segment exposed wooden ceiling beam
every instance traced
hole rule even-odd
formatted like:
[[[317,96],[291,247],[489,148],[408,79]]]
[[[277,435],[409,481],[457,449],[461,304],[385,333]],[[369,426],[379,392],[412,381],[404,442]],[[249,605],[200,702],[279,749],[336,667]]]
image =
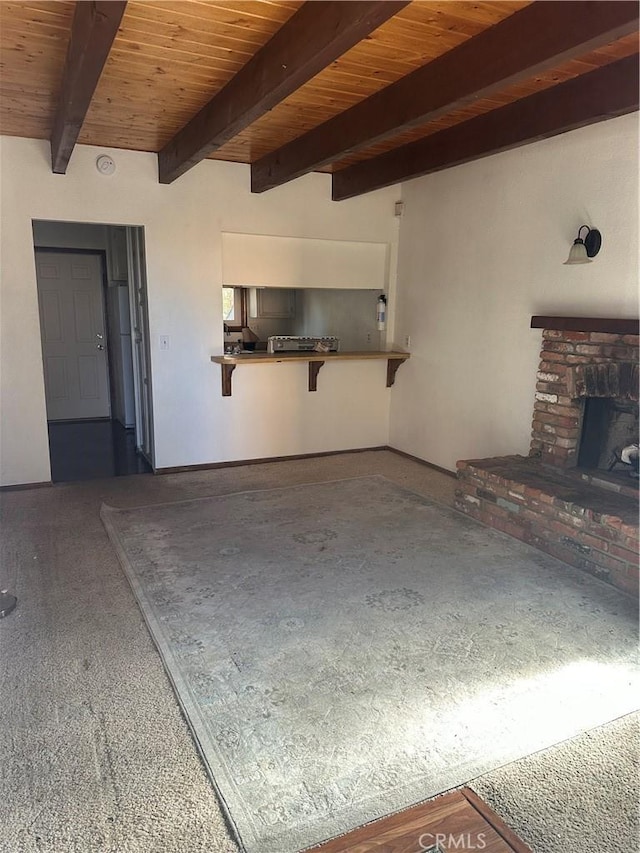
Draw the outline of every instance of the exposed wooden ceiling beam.
[[[332,175],[332,196],[334,200],[341,200],[553,136],[606,119],[638,110],[638,80],[639,64],[638,55],[634,55],[414,142],[337,172]]]
[[[254,163],[251,170],[252,192],[262,192],[336,160],[353,150],[386,138],[496,92],[570,59],[575,58],[634,31],[638,25],[638,3],[613,0],[582,0],[578,2],[535,2],[335,117]]]
[[[74,147],[127,4],[125,0],[92,0],[85,2],[76,2],[63,76],[62,86],[51,138],[52,169],[54,173],[65,173]]]
[[[247,63],[158,154],[160,183],[171,183],[301,86],[404,7],[408,2],[383,0],[344,2],[337,0],[317,0],[304,4]]]

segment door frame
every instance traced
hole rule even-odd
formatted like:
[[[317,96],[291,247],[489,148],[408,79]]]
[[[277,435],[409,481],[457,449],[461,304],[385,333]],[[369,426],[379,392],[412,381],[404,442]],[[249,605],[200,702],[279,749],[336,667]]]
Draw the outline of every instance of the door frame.
[[[133,366],[136,448],[155,473],[155,438],[153,414],[152,373],[151,349],[150,345],[145,226],[141,225],[121,225],[116,222],[87,223],[102,226],[108,229],[114,227],[126,227],[127,243],[127,262],[131,339]],[[107,293],[109,282],[107,248],[80,248],[38,245],[33,244],[34,256],[39,251],[57,253],[94,255],[101,257],[103,304],[103,314],[105,321],[105,338],[107,349],[107,379],[109,390],[110,419],[113,415],[113,365],[110,356],[112,341],[108,321]],[[136,343],[136,319],[138,315],[141,321],[139,330],[142,358]],[[144,447],[141,439],[143,423],[146,429],[147,441]],[[44,356],[40,334],[41,360],[44,373]],[[74,221],[68,224],[86,224]],[[139,309],[134,305],[137,300]],[[65,222],[60,220],[46,220]]]
[[[107,272],[107,262],[106,251],[101,249],[74,249],[67,247],[34,246],[35,258],[41,252],[47,252],[57,254],[96,256],[100,259],[101,274],[102,308],[103,324],[107,366],[107,379],[109,406],[109,418],[88,418],[85,420],[111,420],[113,416],[113,391],[114,385],[112,369],[111,344],[107,305],[107,289],[108,285]],[[39,312],[40,339],[42,364],[44,369],[44,354],[42,338],[42,319]],[[39,301],[40,292],[36,274],[36,283]]]
[[[149,325],[148,295],[145,233],[144,226],[126,226],[127,256],[132,354],[133,364],[136,447],[155,473],[155,436],[153,414],[153,388]]]

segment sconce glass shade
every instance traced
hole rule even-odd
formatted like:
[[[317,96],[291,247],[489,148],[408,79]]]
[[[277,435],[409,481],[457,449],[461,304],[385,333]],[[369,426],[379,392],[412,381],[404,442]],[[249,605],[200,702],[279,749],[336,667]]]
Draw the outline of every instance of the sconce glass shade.
[[[563,264],[567,265],[591,263],[591,258],[588,257],[586,248],[584,242],[578,238],[574,242],[570,250],[568,258]]]
[[[578,236],[575,240],[571,248],[568,259],[563,264],[568,265],[590,263],[592,258],[596,256],[601,248],[602,240],[601,233],[596,229],[592,229],[583,224],[578,231]],[[580,235],[583,229],[587,232],[583,240]]]

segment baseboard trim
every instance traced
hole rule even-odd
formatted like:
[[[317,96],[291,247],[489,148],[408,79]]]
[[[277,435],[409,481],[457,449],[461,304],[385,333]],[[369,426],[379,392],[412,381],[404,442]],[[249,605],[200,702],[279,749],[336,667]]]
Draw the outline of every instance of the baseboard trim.
[[[221,469],[226,468],[296,460],[318,458],[330,456],[376,451],[391,450],[388,446],[369,447],[301,454],[284,456],[259,458],[213,463],[208,463],[184,466],[155,468],[153,473],[159,475]]]
[[[255,458],[253,459],[170,467],[154,468],[146,456],[142,451],[138,451],[153,469],[153,475],[159,475],[203,471],[270,463],[327,457],[332,456],[369,452],[389,451],[456,479],[456,473],[430,462],[387,445],[377,446],[283,456]],[[19,484],[0,486],[0,492],[13,491],[50,487],[55,484],[51,481]]]
[[[455,472],[405,452],[390,446],[389,445],[386,449],[403,457],[426,466],[432,469],[456,479],[457,479],[457,474]]]
[[[39,482],[20,484],[4,485],[0,486],[0,492],[20,491],[47,487],[51,487],[54,485],[52,481],[43,481]]]

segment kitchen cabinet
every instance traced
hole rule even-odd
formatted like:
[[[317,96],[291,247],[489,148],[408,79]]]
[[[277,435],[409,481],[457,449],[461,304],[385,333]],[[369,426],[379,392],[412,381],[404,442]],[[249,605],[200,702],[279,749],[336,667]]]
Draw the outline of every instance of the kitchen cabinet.
[[[293,290],[277,288],[250,288],[248,311],[250,318],[265,319],[294,319],[296,310],[295,294]]]

